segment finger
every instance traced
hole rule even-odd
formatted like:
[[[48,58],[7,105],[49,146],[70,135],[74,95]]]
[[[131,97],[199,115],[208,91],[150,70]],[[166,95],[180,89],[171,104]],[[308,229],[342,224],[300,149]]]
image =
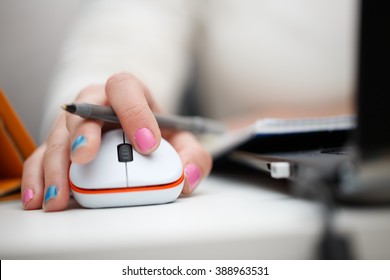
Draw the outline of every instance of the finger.
[[[156,120],[152,112],[151,106],[153,106],[150,96],[147,90],[137,78],[130,74],[124,73],[116,74],[109,78],[106,84],[106,92],[109,102],[118,116],[123,129],[136,150],[142,154],[148,154],[154,151],[159,145],[161,138],[161,133]]]
[[[44,144],[34,151],[34,153],[24,162],[22,178],[21,187],[22,199],[23,205],[26,210],[40,209],[42,206],[44,185],[43,170],[42,166],[43,156],[44,152],[47,146]]]
[[[198,141],[192,133],[182,131],[167,136],[166,138],[172,145],[178,153],[183,163],[184,169],[185,179],[185,183],[181,194],[187,195],[193,192],[199,184],[203,178],[205,178],[210,173],[212,166],[212,160],[211,156]]]
[[[82,164],[89,162],[94,159],[99,149],[101,141],[101,129],[104,122],[92,120],[87,120],[72,114],[66,114],[66,126],[69,132],[71,146],[70,153],[71,161]],[[103,105],[107,104],[107,99],[104,90],[104,85],[99,85],[95,86],[92,86],[85,89],[81,92],[75,102],[80,103],[90,103]]]
[[[43,156],[44,183],[45,187],[43,199],[43,209],[46,211],[56,211],[65,209],[68,205],[70,193],[68,178],[68,173],[70,161],[69,154],[69,135],[65,124],[66,120],[63,114],[57,123],[56,127],[52,132],[48,139],[46,149]]]

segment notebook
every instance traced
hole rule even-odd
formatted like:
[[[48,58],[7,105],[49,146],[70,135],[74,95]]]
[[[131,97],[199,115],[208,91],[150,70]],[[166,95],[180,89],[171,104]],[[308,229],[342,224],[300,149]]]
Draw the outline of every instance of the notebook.
[[[355,129],[356,125],[356,118],[353,114],[336,116],[309,118],[291,118],[287,119],[277,118],[269,118],[259,119],[254,123],[243,128],[221,134],[200,135],[201,142],[214,158],[214,160],[224,156],[230,152],[238,149],[258,153],[264,151],[296,150],[302,142],[306,148],[308,143],[304,140],[309,138],[311,147],[327,145],[342,145],[351,131]]]
[[[36,146],[33,140],[2,90],[0,88],[0,158],[0,201],[16,198],[20,197],[20,186],[23,168],[23,162],[34,150]]]

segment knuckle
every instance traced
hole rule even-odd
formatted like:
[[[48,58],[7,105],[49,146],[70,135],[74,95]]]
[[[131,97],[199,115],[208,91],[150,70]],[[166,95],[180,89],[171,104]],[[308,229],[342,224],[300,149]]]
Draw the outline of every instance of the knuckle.
[[[68,147],[68,146],[61,142],[58,142],[48,145],[44,153],[44,161],[48,159],[50,157],[54,155],[55,156],[62,152],[67,151]]]
[[[122,115],[123,121],[127,122],[132,121],[138,121],[143,119],[143,115],[146,110],[145,106],[146,105],[140,102],[135,102],[137,103],[130,104],[126,104],[126,106],[123,106],[122,111]]]
[[[127,89],[140,86],[140,82],[138,80],[134,75],[129,73],[123,72],[124,73],[119,73],[115,74],[108,78],[107,82],[106,83],[106,91],[108,95],[111,94],[118,92],[118,89],[120,89],[125,86]]]
[[[84,88],[80,91],[76,99],[76,101],[87,100],[92,96],[96,96],[96,92],[98,92],[102,89],[102,85],[96,84],[92,85],[91,85]]]

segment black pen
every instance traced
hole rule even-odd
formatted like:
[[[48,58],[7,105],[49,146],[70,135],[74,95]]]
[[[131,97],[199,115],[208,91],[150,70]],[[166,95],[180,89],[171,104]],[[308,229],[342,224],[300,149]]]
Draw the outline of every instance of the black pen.
[[[182,130],[187,130],[196,133],[222,133],[226,131],[224,124],[220,122],[196,116],[189,117],[173,115],[165,115],[154,113],[155,116],[158,123],[161,128],[168,128]],[[76,104],[66,104],[60,107],[68,112],[79,116],[86,119],[90,119],[101,120],[107,122],[119,123],[119,119],[111,107],[99,105],[83,103]]]

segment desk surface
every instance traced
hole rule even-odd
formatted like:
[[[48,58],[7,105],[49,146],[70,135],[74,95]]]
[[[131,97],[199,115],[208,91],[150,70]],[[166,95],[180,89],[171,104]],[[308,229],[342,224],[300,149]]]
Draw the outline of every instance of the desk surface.
[[[320,207],[316,203],[294,198],[285,193],[270,188],[270,180],[243,180],[233,176],[223,176],[214,174],[205,180],[194,195],[190,197],[181,197],[173,203],[162,205],[104,209],[82,209],[73,201],[65,212],[45,213],[40,210],[32,211],[24,211],[19,201],[4,202],[0,204],[0,259],[85,259],[273,259],[311,259],[316,257],[316,249],[323,226]],[[354,257],[366,259],[390,259],[390,207],[375,208],[341,208],[337,214],[336,225],[339,230],[348,235],[353,246]]]

